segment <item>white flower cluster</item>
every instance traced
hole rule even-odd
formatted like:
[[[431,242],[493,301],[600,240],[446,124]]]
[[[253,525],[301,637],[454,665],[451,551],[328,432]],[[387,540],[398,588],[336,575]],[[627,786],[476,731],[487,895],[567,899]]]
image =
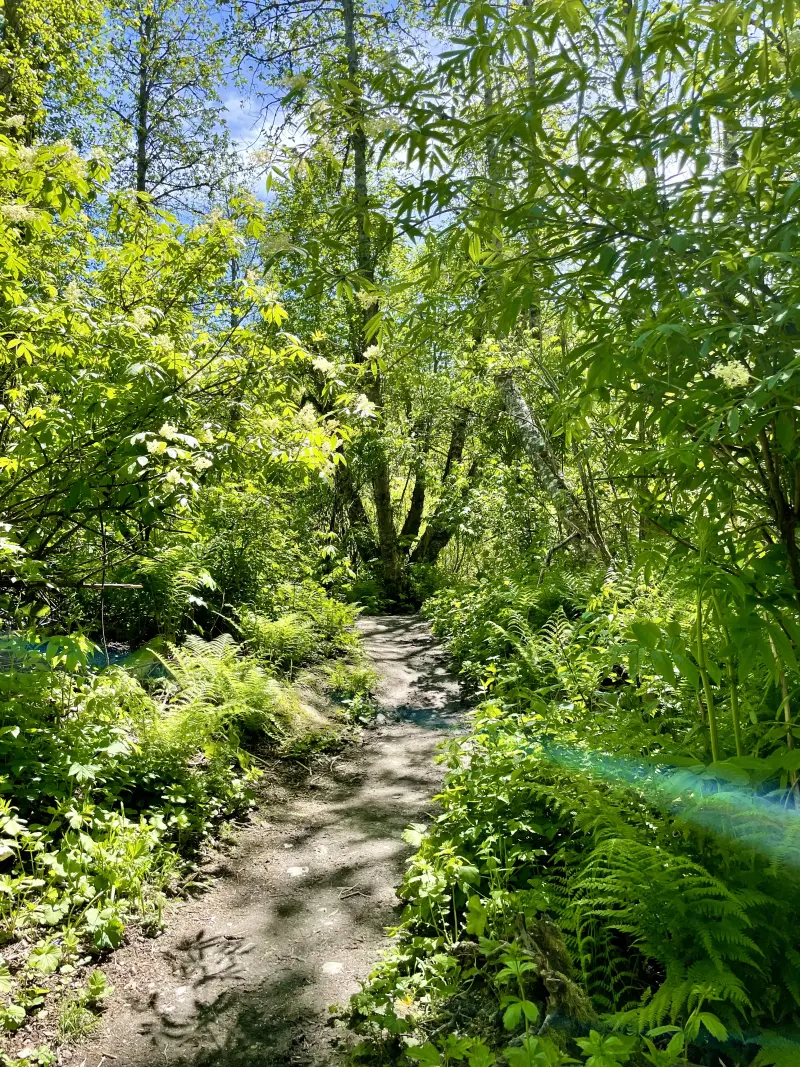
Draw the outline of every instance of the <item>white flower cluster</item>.
[[[375,404],[368,399],[365,394],[359,394],[353,404],[351,409],[355,415],[364,418],[374,418],[376,415],[376,409]]]
[[[336,371],[335,365],[325,358],[320,356],[313,360],[313,367],[327,377],[333,376]]]
[[[158,432],[162,438],[168,441],[175,439],[178,433],[175,427],[168,423],[164,423]]]
[[[146,330],[150,325],[151,320],[150,315],[145,308],[138,307],[134,309],[131,317],[134,324],[139,330]]]
[[[31,222],[35,220],[37,216],[36,212],[23,204],[12,203],[10,204],[0,205],[0,213],[8,222]]]
[[[25,126],[25,119],[23,115],[19,114],[15,114],[5,119],[2,124],[8,128],[19,130]]]
[[[379,117],[366,120],[363,124],[365,133],[370,139],[374,140],[388,136],[400,128],[400,123],[395,119],[391,117]]]
[[[376,291],[360,289],[355,292],[355,297],[360,306],[366,310],[373,308],[378,302],[379,295]]]
[[[733,389],[747,385],[750,378],[750,373],[746,366],[740,362],[718,362],[713,365],[711,369],[711,373],[722,380],[728,388]]]
[[[22,172],[28,172],[33,170],[35,164],[38,156],[38,148],[31,146],[24,146],[19,148],[17,152],[19,167]]]
[[[175,348],[172,338],[168,335],[163,333],[154,336],[152,339],[154,344],[166,354],[171,354]]]
[[[309,83],[309,79],[306,75],[300,74],[295,74],[291,75],[288,75],[280,80],[280,84],[284,87],[290,90],[300,90],[305,88]]]
[[[194,469],[199,472],[210,468],[213,466],[211,459],[204,456],[198,456],[193,463]]]
[[[363,353],[363,359],[368,362],[370,362],[376,359],[380,356],[380,348],[376,345],[372,344]]]
[[[167,474],[165,479],[166,483],[175,486],[181,484],[183,480],[180,473],[177,469],[172,469]]]
[[[80,303],[84,297],[79,285],[74,281],[70,281],[65,287],[63,291],[63,297],[68,303],[73,304]]]

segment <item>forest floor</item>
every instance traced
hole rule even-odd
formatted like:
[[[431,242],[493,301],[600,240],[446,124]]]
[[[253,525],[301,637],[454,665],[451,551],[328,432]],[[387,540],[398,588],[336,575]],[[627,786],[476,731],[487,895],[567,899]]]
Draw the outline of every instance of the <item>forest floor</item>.
[[[410,850],[400,837],[405,826],[429,818],[444,771],[433,759],[446,731],[458,729],[463,715],[458,688],[426,623],[416,617],[379,617],[358,622],[365,648],[381,678],[375,698],[381,713],[361,745],[351,745],[338,754],[318,756],[307,766],[276,765],[262,781],[258,808],[250,821],[202,872],[209,888],[173,910],[163,934],[155,939],[136,938],[102,965],[116,991],[97,1031],[79,1047],[60,1049],[58,1062],[75,1067],[151,1067],[162,1063],[182,1067],[320,1067],[340,1062],[348,1037],[329,1010],[332,1005],[344,1006],[387,946],[386,930],[399,916],[396,891]]]

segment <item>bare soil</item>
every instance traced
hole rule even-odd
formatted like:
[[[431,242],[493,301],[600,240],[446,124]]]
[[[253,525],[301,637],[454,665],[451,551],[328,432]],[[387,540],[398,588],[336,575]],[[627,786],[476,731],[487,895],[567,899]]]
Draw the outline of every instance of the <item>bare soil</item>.
[[[425,622],[416,617],[380,617],[359,621],[365,646],[380,675],[378,725],[340,755],[318,758],[310,768],[277,768],[267,781],[259,810],[226,854],[219,856],[206,893],[177,907],[161,937],[137,940],[116,952],[104,969],[117,990],[98,1030],[82,1047],[60,1050],[59,1062],[80,1067],[150,1067],[163,1063],[183,1067],[278,1067],[340,1064],[348,1036],[333,1024],[330,1005],[346,1005],[389,942],[385,931],[400,915],[396,893],[410,849],[400,838],[404,827],[429,818],[444,771],[433,760],[446,731],[458,729],[462,715],[458,688]]]

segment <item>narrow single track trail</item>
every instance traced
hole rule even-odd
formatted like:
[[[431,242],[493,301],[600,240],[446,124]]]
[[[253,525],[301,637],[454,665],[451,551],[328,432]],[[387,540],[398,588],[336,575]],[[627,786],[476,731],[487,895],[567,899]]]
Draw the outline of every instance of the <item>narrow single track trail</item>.
[[[339,756],[316,760],[310,771],[278,772],[265,785],[259,810],[228,851],[218,854],[208,890],[175,910],[161,938],[137,940],[116,953],[104,968],[117,992],[100,1028],[82,1047],[61,1051],[60,1062],[75,1067],[151,1067],[162,1063],[184,1067],[322,1067],[340,1062],[345,1038],[331,1023],[330,1005],[345,1005],[388,944],[385,929],[398,919],[397,888],[410,850],[400,836],[409,823],[427,820],[444,771],[433,759],[446,731],[459,728],[462,714],[457,685],[425,622],[415,616],[361,619],[358,628],[381,679],[377,695],[384,722]]]

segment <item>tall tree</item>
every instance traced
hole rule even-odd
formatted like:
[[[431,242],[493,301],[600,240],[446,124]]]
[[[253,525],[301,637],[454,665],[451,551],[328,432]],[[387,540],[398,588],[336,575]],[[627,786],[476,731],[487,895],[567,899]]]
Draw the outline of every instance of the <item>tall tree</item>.
[[[110,147],[119,185],[147,195],[154,203],[174,208],[190,208],[207,199],[235,167],[221,96],[226,50],[226,36],[207,4],[176,0],[125,0],[109,13],[109,42],[103,84],[103,101],[110,126]]]
[[[84,100],[90,84],[89,68],[102,17],[102,5],[99,0],[73,5],[61,0],[4,0],[0,14],[0,120],[6,128],[29,142],[43,130],[48,110],[56,113],[58,104],[74,104]]]

